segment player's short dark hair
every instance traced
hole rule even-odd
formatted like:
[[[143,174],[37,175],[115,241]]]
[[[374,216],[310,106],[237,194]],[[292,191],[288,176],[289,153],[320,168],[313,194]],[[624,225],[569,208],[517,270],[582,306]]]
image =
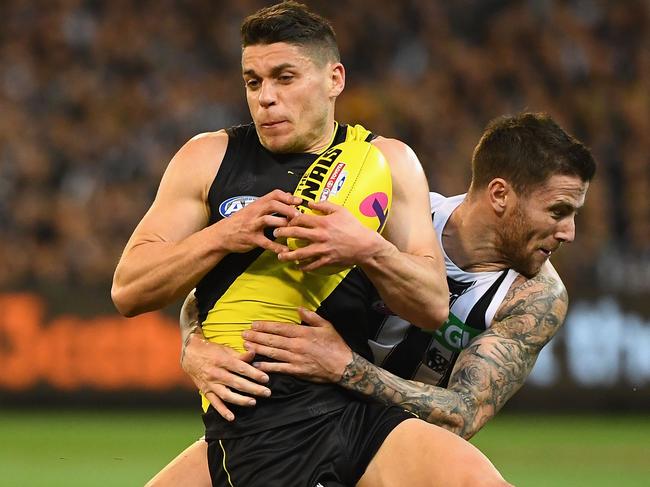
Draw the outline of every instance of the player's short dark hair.
[[[542,184],[553,175],[564,175],[577,176],[584,182],[590,181],[595,174],[596,165],[590,150],[574,137],[568,134],[547,114],[526,112],[513,116],[500,117],[489,122],[473,154],[472,161],[472,189],[480,189],[486,187],[493,178],[502,178],[510,183],[518,194]]]
[[[313,61],[319,61],[323,64],[328,61],[335,62],[341,61],[334,30],[327,19],[309,10],[307,6],[292,0],[287,0],[272,6],[261,9],[246,18],[242,24],[241,29],[242,48],[253,45],[283,42],[296,45],[313,50]]]

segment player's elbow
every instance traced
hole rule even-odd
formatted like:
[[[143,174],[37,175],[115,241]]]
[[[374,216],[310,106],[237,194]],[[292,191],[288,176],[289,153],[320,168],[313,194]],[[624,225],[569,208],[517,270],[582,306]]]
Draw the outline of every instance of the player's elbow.
[[[449,312],[448,304],[444,303],[438,303],[428,307],[427,312],[423,314],[417,325],[421,328],[429,330],[436,330],[440,328],[448,318]]]
[[[114,282],[111,289],[111,297],[115,307],[120,314],[126,317],[131,317],[135,316],[141,312],[138,308],[137,302],[129,291],[127,287],[119,285]]]
[[[423,318],[418,326],[424,329],[433,330],[437,330],[448,320],[449,314],[449,291],[446,280],[439,281],[436,286],[432,286],[428,299],[428,305],[423,308]]]
[[[434,307],[432,320],[435,325],[435,329],[440,328],[447,320],[449,316],[449,308],[448,303],[441,303]]]

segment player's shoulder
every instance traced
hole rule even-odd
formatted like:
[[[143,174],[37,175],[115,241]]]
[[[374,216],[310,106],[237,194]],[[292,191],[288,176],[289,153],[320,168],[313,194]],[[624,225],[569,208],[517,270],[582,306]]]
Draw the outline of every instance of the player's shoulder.
[[[516,279],[495,315],[488,333],[524,343],[528,349],[538,352],[557,332],[562,325],[566,316],[568,301],[566,290],[559,276],[551,264],[547,262],[536,276],[529,278],[521,276]]]
[[[222,130],[217,132],[203,133],[193,137],[182,146],[171,159],[166,169],[161,182],[161,186],[180,189],[205,196],[220,167],[224,157],[228,142],[228,137],[226,132]]]
[[[411,172],[415,171],[423,173],[421,164],[417,156],[413,150],[409,145],[398,139],[379,136],[371,141],[383,154],[386,158],[394,174],[402,172]]]
[[[495,320],[510,316],[517,313],[523,313],[533,310],[541,313],[551,311],[556,315],[563,319],[568,306],[568,294],[566,288],[559,275],[551,263],[547,261],[536,275],[532,277],[527,277],[520,275],[514,280],[495,316]]]
[[[224,152],[227,147],[229,138],[226,130],[223,129],[218,131],[201,133],[194,136],[186,142],[186,143],[181,149],[181,151],[190,152],[209,152],[213,154],[220,151]]]
[[[220,166],[226,151],[228,143],[228,136],[225,130],[218,130],[220,131],[202,133],[195,136],[190,139],[179,149],[170,162],[169,168],[174,171],[188,172],[195,176],[204,173],[206,177],[212,178]]]
[[[406,157],[415,156],[414,152],[409,145],[398,139],[381,136],[377,136],[372,140],[372,144],[379,148],[386,156],[393,155],[399,157]]]
[[[542,293],[551,297],[561,297],[567,293],[566,288],[560,276],[550,261],[547,261],[535,276],[528,278],[520,275],[513,283],[512,289],[516,292],[528,289],[533,289],[537,292]]]

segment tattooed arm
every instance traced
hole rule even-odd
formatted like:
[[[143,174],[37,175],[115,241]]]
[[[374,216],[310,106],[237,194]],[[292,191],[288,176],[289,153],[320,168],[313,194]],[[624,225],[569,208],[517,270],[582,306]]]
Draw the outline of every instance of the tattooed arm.
[[[568,299],[566,291],[559,277],[551,265],[547,264],[536,278],[526,280],[522,277],[514,283],[496,314],[490,328],[475,339],[458,357],[446,389],[400,378],[370,363],[356,354],[347,366],[339,383],[348,389],[362,393],[388,404],[397,404],[417,414],[420,418],[448,429],[466,438],[473,436],[488,420],[494,416],[514,393],[523,385],[544,345],[552,338],[563,322],[566,314]]]

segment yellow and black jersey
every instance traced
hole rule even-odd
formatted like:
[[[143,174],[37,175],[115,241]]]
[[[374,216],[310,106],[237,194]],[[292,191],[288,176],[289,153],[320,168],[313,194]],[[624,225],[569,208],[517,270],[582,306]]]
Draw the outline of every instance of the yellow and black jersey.
[[[292,263],[280,262],[274,253],[259,248],[249,252],[229,254],[197,284],[196,293],[204,335],[210,340],[243,351],[242,333],[255,319],[299,323],[297,306],[314,310],[331,322],[352,349],[366,358],[371,358],[368,337],[370,298],[374,287],[359,269],[348,270],[329,276],[302,272]],[[221,165],[209,191],[210,225],[227,217],[274,189],[293,192],[302,175],[319,154],[274,154],[260,144],[254,124],[228,128],[229,143]],[[351,401],[348,394],[336,386],[311,383],[280,374],[272,374],[269,386],[272,391],[272,398],[258,400],[255,408],[235,408],[236,422],[224,422],[203,398],[207,438],[237,437],[291,423],[338,409]],[[337,125],[332,140],[327,148],[347,140],[372,140],[375,136],[360,126]]]

